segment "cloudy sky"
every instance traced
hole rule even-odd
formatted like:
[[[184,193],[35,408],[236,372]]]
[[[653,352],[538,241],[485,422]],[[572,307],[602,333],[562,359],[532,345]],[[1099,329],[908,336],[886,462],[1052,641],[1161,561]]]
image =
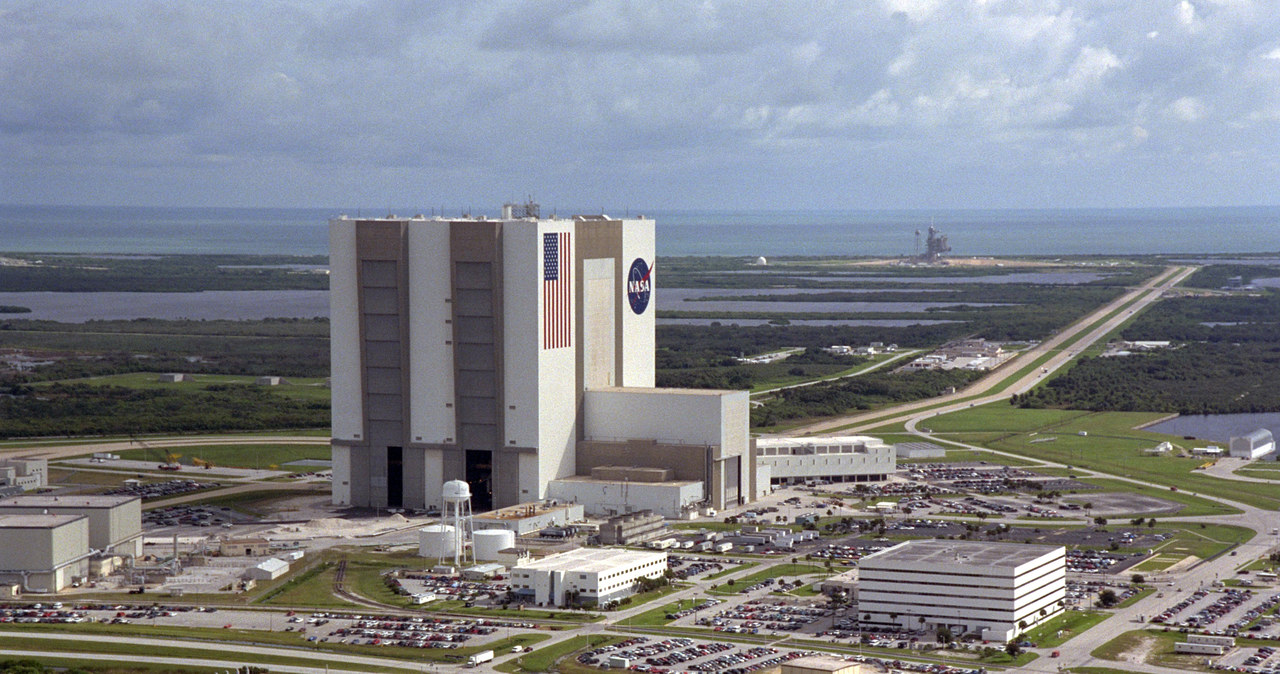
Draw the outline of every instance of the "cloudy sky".
[[[258,2],[101,0],[86,2],[0,0],[0,203],[281,206],[489,205],[531,193],[545,204],[643,209],[959,208],[1274,204],[1280,202],[1280,4],[1275,0],[1094,0],[1072,3],[1029,0],[848,0],[841,2],[546,1]]]

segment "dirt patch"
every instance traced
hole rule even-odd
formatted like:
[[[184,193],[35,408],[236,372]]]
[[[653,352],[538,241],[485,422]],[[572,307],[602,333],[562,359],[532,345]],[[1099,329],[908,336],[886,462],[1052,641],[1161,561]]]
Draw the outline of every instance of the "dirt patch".
[[[1158,646],[1159,640],[1154,637],[1141,637],[1132,648],[1119,655],[1119,661],[1137,664],[1146,664],[1148,659]]]

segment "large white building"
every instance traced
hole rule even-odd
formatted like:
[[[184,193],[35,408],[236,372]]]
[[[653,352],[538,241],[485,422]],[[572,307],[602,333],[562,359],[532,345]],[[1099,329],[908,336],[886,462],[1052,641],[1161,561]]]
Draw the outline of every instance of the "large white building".
[[[20,584],[23,592],[59,592],[78,579],[86,578],[90,572],[89,518],[83,514],[0,514],[0,582],[7,584]]]
[[[601,215],[544,220],[531,207],[504,220],[423,218],[337,219],[330,222],[333,502],[342,506],[423,508],[441,503],[441,484],[454,478],[470,482],[476,512],[547,498],[550,481],[574,475],[589,475],[596,466],[676,467],[676,479],[701,481],[708,503],[718,508],[750,500],[753,489],[746,392],[683,392],[654,390],[654,221],[646,219],[616,220]]]
[[[629,596],[635,592],[636,583],[642,578],[656,579],[662,576],[668,568],[667,552],[646,552],[607,548],[579,548],[568,552],[536,560],[523,562],[513,567],[509,576],[509,583],[513,593],[527,598],[538,604],[559,606],[574,605],[602,605]]]
[[[1229,438],[1229,455],[1233,457],[1240,457],[1253,460],[1271,454],[1277,450],[1273,435],[1269,429],[1260,428],[1242,436]]]
[[[844,436],[840,437],[758,438],[754,440],[761,480],[767,469],[770,484],[776,486],[821,481],[834,483],[851,482],[883,481],[895,471],[897,458],[894,447],[870,436]]]
[[[984,640],[1005,641],[1061,613],[1065,603],[1065,548],[1056,546],[941,540],[911,540],[860,559],[856,609],[864,624],[894,626],[910,629],[948,627],[953,633],[976,632]]]
[[[34,495],[23,495],[0,500],[0,515],[44,514],[82,515],[87,517],[88,533],[88,546],[97,553],[97,558],[136,558],[142,554],[141,497],[135,496],[84,495],[64,496]],[[107,564],[107,570],[116,565],[112,562]]]

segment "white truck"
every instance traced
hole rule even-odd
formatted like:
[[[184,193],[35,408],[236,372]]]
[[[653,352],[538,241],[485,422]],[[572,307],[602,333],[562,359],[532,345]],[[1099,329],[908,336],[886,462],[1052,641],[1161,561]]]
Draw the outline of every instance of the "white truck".
[[[466,665],[468,667],[475,667],[483,663],[489,662],[493,660],[494,656],[493,650],[485,650],[472,655],[468,659]]]

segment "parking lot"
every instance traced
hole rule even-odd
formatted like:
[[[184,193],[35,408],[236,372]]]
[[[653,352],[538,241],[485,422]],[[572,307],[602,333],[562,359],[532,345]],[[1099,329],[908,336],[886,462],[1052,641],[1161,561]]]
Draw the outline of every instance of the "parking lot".
[[[1280,627],[1273,612],[1280,603],[1280,594],[1270,590],[1262,591],[1240,588],[1221,588],[1217,589],[1203,589],[1181,594],[1159,613],[1149,618],[1151,623],[1214,635],[1237,636],[1259,639],[1280,640]]]

